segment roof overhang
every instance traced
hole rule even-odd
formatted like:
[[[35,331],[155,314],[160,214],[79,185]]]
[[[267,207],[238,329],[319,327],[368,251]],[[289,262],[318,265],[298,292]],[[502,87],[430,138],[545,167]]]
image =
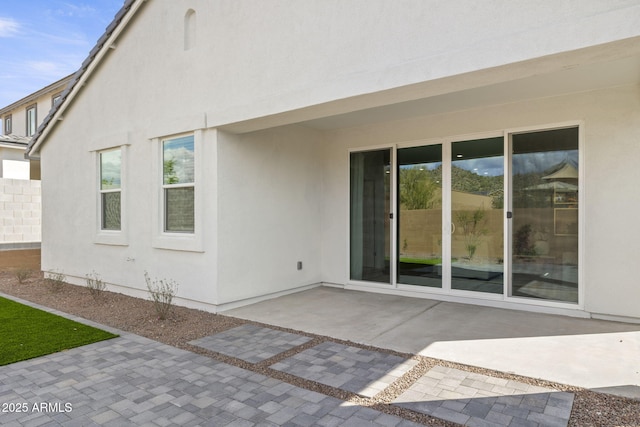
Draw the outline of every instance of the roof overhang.
[[[207,113],[208,125],[233,133],[245,133],[282,125],[297,124],[320,130],[330,130],[358,126],[383,121],[387,121],[466,110],[527,100],[596,90],[609,87],[640,84],[640,36],[634,38],[547,56],[463,74],[339,100],[241,121],[214,122],[215,114]]]
[[[79,70],[74,74],[62,96],[60,101],[49,113],[45,118],[28,145],[26,157],[37,157],[42,145],[58,121],[62,120],[66,111],[80,92],[95,69],[99,66],[113,46],[120,35],[125,29],[136,13],[147,0],[126,0],[123,5],[87,57],[82,64]]]

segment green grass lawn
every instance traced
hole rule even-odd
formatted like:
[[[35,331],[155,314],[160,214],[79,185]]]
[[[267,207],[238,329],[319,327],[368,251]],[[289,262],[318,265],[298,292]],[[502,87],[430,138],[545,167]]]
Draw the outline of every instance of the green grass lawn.
[[[116,337],[116,335],[37,309],[0,297],[0,366],[53,353],[64,350]]]

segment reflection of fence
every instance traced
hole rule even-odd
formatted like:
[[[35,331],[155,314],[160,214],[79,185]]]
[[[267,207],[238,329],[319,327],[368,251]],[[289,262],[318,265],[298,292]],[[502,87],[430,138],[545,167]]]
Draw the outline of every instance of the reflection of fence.
[[[527,237],[528,242],[513,242],[514,247],[524,247],[528,245],[532,252],[520,254],[526,256],[545,256],[560,260],[565,259],[572,254],[575,259],[577,252],[577,235],[557,235],[553,233],[557,226],[554,221],[555,208],[527,208],[514,210],[512,228],[515,240],[518,235],[517,231],[523,226],[530,225],[530,231]],[[404,257],[440,257],[442,250],[442,211],[438,209],[424,210],[401,210],[399,217],[399,239],[398,243],[400,252]],[[475,258],[503,259],[503,209],[485,209],[483,221],[486,232],[480,239],[474,255]],[[463,257],[468,256],[465,246],[465,240],[460,227],[456,225],[456,230],[452,236],[452,253],[454,257]],[[577,210],[572,210],[573,215],[577,217]],[[455,224],[456,211],[452,215]],[[571,224],[576,229],[578,224]]]
[[[40,242],[41,238],[41,181],[36,181],[0,178],[0,243]]]
[[[400,237],[399,244],[401,255],[408,257],[440,257],[442,250],[442,212],[439,208],[431,210],[403,210],[400,214]],[[480,227],[487,231],[478,238],[477,248],[475,249],[474,258],[481,258],[495,260],[503,258],[503,210],[486,209]],[[454,257],[464,257],[469,255],[466,246],[467,242],[464,237],[462,227],[457,225],[452,237],[452,253]],[[456,210],[453,214],[455,224]]]

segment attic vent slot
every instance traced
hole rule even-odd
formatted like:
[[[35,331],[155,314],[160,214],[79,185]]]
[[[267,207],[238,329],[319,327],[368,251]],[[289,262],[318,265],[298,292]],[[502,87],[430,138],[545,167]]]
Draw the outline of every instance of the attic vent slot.
[[[189,50],[196,46],[196,13],[193,9],[189,9],[185,14],[184,23],[184,51]]]

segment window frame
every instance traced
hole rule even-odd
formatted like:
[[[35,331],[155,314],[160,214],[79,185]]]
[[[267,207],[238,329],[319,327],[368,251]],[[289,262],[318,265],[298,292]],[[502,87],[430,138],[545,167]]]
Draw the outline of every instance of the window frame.
[[[94,243],[98,244],[120,246],[128,246],[128,241],[127,198],[127,169],[128,150],[129,144],[121,144],[93,150],[94,158],[95,172],[94,170],[95,182],[94,186],[96,195],[95,210],[95,232]],[[120,162],[120,188],[103,190],[101,186],[102,170],[101,153],[120,150],[121,157]],[[116,192],[120,191],[120,230],[103,229],[103,194]]]
[[[13,126],[12,119],[12,114],[9,114],[4,117],[3,124],[4,135],[8,135],[12,134],[12,124]]]
[[[33,104],[26,107],[25,112],[25,127],[26,131],[25,135],[28,137],[34,136],[37,131],[38,124],[37,121],[37,104]],[[33,120],[31,123],[30,116],[30,112],[33,111]]]
[[[195,201],[195,138],[193,135],[183,135],[185,136],[174,137],[161,140],[161,147],[163,171],[162,186],[163,208],[163,216],[162,220],[163,224],[163,232],[168,233],[193,234],[195,231],[195,204],[194,207],[194,225],[193,230],[173,230],[169,229],[169,209],[168,190],[177,189],[193,188],[194,194],[194,203]],[[193,180],[188,182],[170,183],[166,184],[164,175],[165,153],[165,144],[168,142],[190,137],[193,139],[194,161],[194,173]]]
[[[159,137],[151,138],[153,155],[152,174],[156,189],[153,193],[153,204],[156,208],[152,218],[152,225],[155,231],[152,240],[153,248],[197,252],[204,252],[203,245],[203,215],[202,178],[203,170],[202,166],[203,150],[203,130],[196,130],[190,132],[186,132]],[[163,148],[165,142],[185,137],[193,135],[194,153],[194,175],[193,182],[188,183],[164,184],[164,152]],[[192,232],[166,231],[166,189],[172,188],[194,188],[194,228]]]
[[[62,96],[63,92],[60,92],[53,95],[52,94],[51,101],[51,106],[52,108],[56,106],[58,102],[62,99]]]
[[[98,190],[100,194],[100,227],[101,231],[121,231],[122,227],[122,204],[121,206],[122,198],[122,149],[119,147],[98,151],[99,163],[99,179]],[[112,152],[119,151],[120,153],[120,166],[119,170],[120,180],[120,184],[118,188],[111,188],[105,189],[102,184],[103,176],[103,154]],[[119,219],[120,225],[118,229],[110,228],[105,228],[104,201],[104,194],[120,193],[120,206]]]

